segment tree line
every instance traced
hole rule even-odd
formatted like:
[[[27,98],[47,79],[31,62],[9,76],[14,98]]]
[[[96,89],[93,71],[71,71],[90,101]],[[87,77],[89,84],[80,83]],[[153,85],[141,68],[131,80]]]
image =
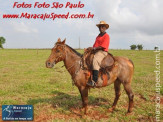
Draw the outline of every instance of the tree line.
[[[142,50],[143,50],[143,46],[144,45],[140,44],[137,45],[134,44],[130,46],[131,51],[132,50],[137,50],[135,49]]]
[[[132,50],[134,50],[138,49],[139,50],[143,50],[143,46],[144,45],[140,44],[137,45],[134,44],[130,46],[131,51]],[[155,46],[154,49],[155,50],[159,49],[159,47],[157,46]]]

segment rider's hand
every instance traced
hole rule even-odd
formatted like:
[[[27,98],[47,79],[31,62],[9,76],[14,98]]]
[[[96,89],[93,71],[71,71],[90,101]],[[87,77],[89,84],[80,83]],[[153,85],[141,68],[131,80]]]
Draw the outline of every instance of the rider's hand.
[[[93,49],[93,47],[88,47],[87,49],[88,51],[92,51]]]

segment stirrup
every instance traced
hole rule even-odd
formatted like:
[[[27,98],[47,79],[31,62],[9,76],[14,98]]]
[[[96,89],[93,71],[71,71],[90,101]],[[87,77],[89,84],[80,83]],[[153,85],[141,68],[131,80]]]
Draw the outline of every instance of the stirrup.
[[[87,85],[91,87],[96,87],[96,82],[92,80],[90,81],[89,82],[88,80]]]
[[[95,88],[96,84],[96,83],[93,79],[92,82],[94,85]]]

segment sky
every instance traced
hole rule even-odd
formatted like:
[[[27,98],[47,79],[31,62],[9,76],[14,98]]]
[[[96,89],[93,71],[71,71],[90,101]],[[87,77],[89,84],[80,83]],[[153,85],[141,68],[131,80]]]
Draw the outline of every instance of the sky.
[[[110,49],[130,49],[130,45],[135,44],[141,44],[145,47],[143,48],[153,50],[155,46],[160,46],[161,49],[163,49],[163,18],[162,14],[163,10],[163,0],[100,0],[80,0],[85,6],[82,8],[72,8],[74,9],[66,8],[57,9],[47,8],[13,8],[14,1],[15,2],[23,3],[22,2],[34,4],[36,0],[16,0],[18,1],[10,0],[0,0],[0,36],[6,37],[6,43],[4,44],[4,48],[52,48],[59,37],[63,41],[66,37],[66,44],[74,48],[79,48],[79,37],[80,39],[80,47],[83,48],[91,47],[93,44],[99,32],[98,28],[96,26],[101,20],[106,21],[111,27],[106,31],[110,36]],[[66,12],[75,13],[86,13],[90,12],[95,15],[93,19],[57,19],[53,20],[29,19],[2,19],[3,14],[20,14],[23,12],[34,13],[52,13],[50,12],[59,13],[68,13]],[[65,4],[68,2],[74,3],[74,4],[79,2],[79,0],[38,0],[36,1],[41,3],[45,2],[51,4],[54,2],[57,2]]]

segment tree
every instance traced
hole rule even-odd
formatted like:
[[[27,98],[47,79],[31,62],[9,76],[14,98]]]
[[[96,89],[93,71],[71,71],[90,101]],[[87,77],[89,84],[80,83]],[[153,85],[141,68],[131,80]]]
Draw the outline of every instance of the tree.
[[[0,48],[4,49],[3,48],[3,45],[5,42],[6,41],[4,37],[0,37]]]
[[[158,50],[160,48],[156,46],[155,48],[154,46],[154,50]]]
[[[138,44],[137,46],[138,50],[142,50],[143,49],[143,45],[142,44]]]
[[[135,50],[137,47],[137,46],[133,44],[133,45],[130,46],[131,50]]]

